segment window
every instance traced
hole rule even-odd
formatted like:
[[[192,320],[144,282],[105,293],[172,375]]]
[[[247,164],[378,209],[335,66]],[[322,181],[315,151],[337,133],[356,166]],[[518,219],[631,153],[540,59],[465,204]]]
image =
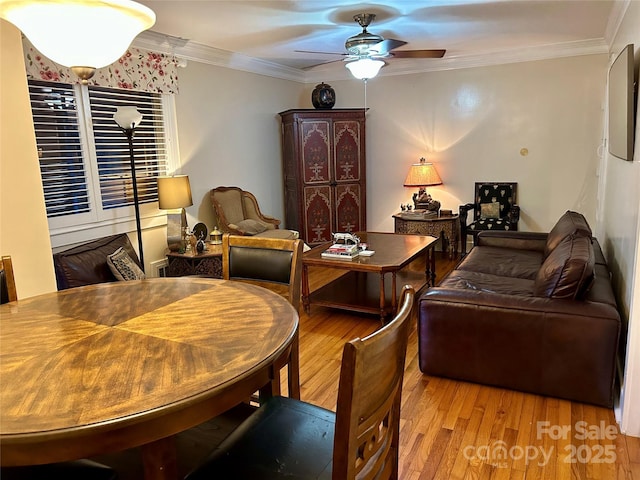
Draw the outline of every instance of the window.
[[[143,120],[134,133],[133,146],[138,194],[142,212],[148,215],[158,214],[156,177],[172,170],[168,164],[168,134],[174,130],[166,127],[165,110],[170,110],[168,95],[127,90],[29,80],[30,99],[50,230],[55,235],[56,230],[72,231],[130,221],[133,214],[133,198],[131,168],[128,139],[112,118],[117,106],[134,106],[143,114]]]

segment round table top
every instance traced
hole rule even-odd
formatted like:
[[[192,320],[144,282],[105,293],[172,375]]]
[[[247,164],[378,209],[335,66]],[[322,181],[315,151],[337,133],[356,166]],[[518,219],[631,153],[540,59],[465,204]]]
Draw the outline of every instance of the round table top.
[[[0,442],[4,445],[28,441],[29,437],[43,435],[63,438],[86,429],[111,430],[161,416],[218,395],[272,362],[287,348],[298,329],[298,315],[286,299],[263,288],[239,282],[188,277],[101,284],[76,288],[30,298],[0,306]]]

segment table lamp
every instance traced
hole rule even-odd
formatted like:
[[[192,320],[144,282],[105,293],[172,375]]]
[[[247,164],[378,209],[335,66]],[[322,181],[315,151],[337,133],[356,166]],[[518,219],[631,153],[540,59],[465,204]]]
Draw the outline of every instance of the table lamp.
[[[171,251],[178,251],[184,249],[184,233],[187,226],[185,207],[193,205],[189,177],[186,175],[178,175],[174,176],[162,176],[157,178],[159,207],[160,209],[169,210],[181,209],[179,212],[167,212],[167,243]]]
[[[426,187],[444,184],[443,183],[435,167],[432,163],[427,162],[423,156],[418,163],[412,164],[404,182],[404,187],[419,187],[418,192],[413,194],[413,198],[415,209],[423,209],[437,212],[440,208],[440,202],[432,199],[430,195],[426,193]]]

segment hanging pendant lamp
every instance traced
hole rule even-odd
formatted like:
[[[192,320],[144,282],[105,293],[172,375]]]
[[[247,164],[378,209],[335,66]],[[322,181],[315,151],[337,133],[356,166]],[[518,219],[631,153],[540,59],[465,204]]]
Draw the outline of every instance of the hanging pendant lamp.
[[[85,82],[94,75],[95,70],[115,62],[122,56],[138,34],[154,25],[155,21],[155,14],[150,8],[133,1],[125,0],[0,0],[0,17],[17,26],[41,53],[57,63],[70,68]]]

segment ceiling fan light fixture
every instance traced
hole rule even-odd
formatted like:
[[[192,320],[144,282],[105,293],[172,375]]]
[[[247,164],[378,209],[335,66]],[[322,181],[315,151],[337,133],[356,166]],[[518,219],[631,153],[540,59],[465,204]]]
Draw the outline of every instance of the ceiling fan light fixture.
[[[70,68],[79,67],[91,70],[106,66],[118,60],[126,51],[135,37],[143,31],[153,26],[156,20],[155,13],[146,6],[130,0],[28,0],[0,0],[0,16],[18,27],[42,54],[59,64]]]
[[[346,68],[349,69],[354,77],[361,80],[365,80],[376,77],[385,61],[368,58],[363,58],[346,64]]]

